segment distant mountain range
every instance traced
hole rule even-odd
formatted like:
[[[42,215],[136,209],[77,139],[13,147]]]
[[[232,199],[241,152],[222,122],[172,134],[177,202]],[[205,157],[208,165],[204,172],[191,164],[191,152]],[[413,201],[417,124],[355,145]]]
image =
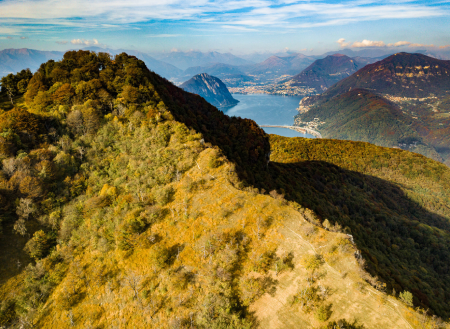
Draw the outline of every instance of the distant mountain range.
[[[124,52],[143,60],[149,69],[165,78],[178,84],[197,74],[206,73],[219,78],[229,87],[239,86],[249,82],[263,83],[282,81],[287,81],[292,76],[296,76],[293,81],[297,85],[313,86],[319,92],[323,91],[334,83],[352,73],[354,70],[382,59],[389,55],[390,49],[365,49],[361,50],[343,49],[338,52],[330,52],[320,56],[307,56],[303,54],[292,52],[270,53],[256,53],[240,57],[229,53],[190,51],[186,52],[176,51],[168,53],[156,53],[150,54],[134,50],[93,47],[88,47],[84,49],[99,52],[105,52],[115,55]],[[52,51],[42,51],[23,48],[25,49],[7,49],[0,51],[0,77],[27,68],[36,71],[41,63],[50,59],[58,60],[62,58],[64,52]],[[430,55],[436,58],[450,58],[450,50],[441,49]],[[352,68],[348,58],[354,61],[357,67]],[[328,57],[332,55],[346,55],[342,58]],[[429,49],[422,52],[430,52]]]
[[[153,54],[157,59],[165,62],[175,66],[183,70],[185,70],[191,67],[202,66],[206,66],[217,63],[220,63],[237,66],[242,65],[250,65],[255,63],[236,56],[230,53],[221,53],[213,51],[209,52],[205,52],[193,51],[185,52],[178,51],[174,52]]]
[[[191,67],[187,69],[182,73],[182,77],[188,78],[201,73],[206,73],[213,76],[217,77],[220,79],[226,78],[232,76],[243,75],[244,73],[239,67],[221,63],[217,63],[207,66],[201,66]]]
[[[316,120],[324,123],[319,125],[319,130],[325,138],[348,139],[358,141],[367,141],[381,146],[398,147],[422,154],[450,164],[450,61],[440,60],[421,54],[398,53],[372,64],[366,66],[331,87],[321,95],[302,99],[297,123],[301,125]]]
[[[259,75],[266,79],[270,79],[278,76],[285,75],[293,75],[297,74],[314,62],[315,58],[301,54],[295,54],[288,56],[283,57],[277,56],[272,56],[260,63],[248,66],[240,67],[244,72],[249,75]]]
[[[231,106],[236,105],[239,101],[233,98],[226,86],[221,80],[215,77],[209,75],[205,73],[196,75],[179,86],[181,88],[188,92],[200,95],[207,101],[211,104],[217,107],[227,107]]]
[[[347,48],[336,51],[332,51],[324,53],[321,57],[325,57],[329,55],[340,54],[342,54],[353,58],[354,57],[365,57],[376,58],[380,60],[385,58],[395,53],[396,52],[391,49],[387,48],[367,48],[356,50]]]
[[[24,69],[28,68],[33,72],[37,70],[42,63],[46,62],[51,59],[55,60],[60,60],[63,56],[64,52],[54,51],[42,51],[24,48],[20,49],[5,49],[0,51],[0,77],[4,76],[11,73],[16,73]]]
[[[33,72],[39,68],[40,64],[49,60],[52,59],[56,61],[62,59],[64,52],[54,51],[42,51],[24,48],[22,49],[7,49],[0,51],[0,77],[11,73],[15,73],[23,69],[28,68]],[[107,48],[93,47],[89,47],[84,50],[91,50],[97,52],[106,52],[115,55],[125,52],[138,58],[144,61],[149,69],[162,76],[168,79],[175,77],[182,73],[182,70],[170,64],[157,60],[150,56],[144,53],[132,50],[119,49],[115,50]]]
[[[218,78],[224,82],[228,87],[232,87],[237,86],[245,82],[249,81],[253,81],[253,78],[245,74],[240,68],[241,67],[220,63],[216,63],[208,66],[201,66],[191,67],[187,69],[175,79],[174,78],[175,82],[180,81],[185,81],[190,78],[198,74],[205,73]]]
[[[242,58],[250,61],[256,63],[260,63],[273,56],[281,57],[285,57],[292,56],[298,54],[298,52],[294,51],[271,52],[270,52],[265,51],[267,52],[256,52],[248,54],[238,55]]]

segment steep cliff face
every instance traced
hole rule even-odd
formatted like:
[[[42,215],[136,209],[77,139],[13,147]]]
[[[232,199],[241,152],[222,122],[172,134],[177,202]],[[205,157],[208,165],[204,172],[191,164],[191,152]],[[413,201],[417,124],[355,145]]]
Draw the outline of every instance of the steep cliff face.
[[[215,77],[209,75],[204,73],[193,76],[190,80],[183,83],[180,87],[186,91],[189,92],[200,95],[207,101],[211,104],[217,107],[227,107],[231,106],[236,105],[239,101],[233,98],[226,86],[221,80]]]

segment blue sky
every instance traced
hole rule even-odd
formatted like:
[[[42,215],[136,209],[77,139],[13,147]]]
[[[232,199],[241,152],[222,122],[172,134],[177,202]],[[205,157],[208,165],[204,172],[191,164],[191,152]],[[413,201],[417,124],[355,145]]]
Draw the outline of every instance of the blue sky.
[[[287,49],[308,54],[317,54],[345,47],[358,49],[366,47],[392,47],[401,50],[427,46],[438,49],[450,45],[450,1],[411,1],[407,0],[391,1],[358,0],[354,1],[329,1],[315,0],[307,1],[285,0],[274,1],[258,0],[239,1],[180,0],[70,0],[61,1],[50,0],[0,0],[0,49],[22,47],[44,50],[64,50],[95,45],[113,48],[129,48],[148,52],[157,51],[190,50],[232,52],[237,54],[268,51],[273,52]]]

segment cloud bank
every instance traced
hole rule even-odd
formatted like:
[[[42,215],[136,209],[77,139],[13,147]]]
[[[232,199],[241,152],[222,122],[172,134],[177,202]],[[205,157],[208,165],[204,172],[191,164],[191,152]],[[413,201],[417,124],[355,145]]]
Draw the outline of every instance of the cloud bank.
[[[432,0],[421,2],[406,0],[396,2],[388,0],[381,1],[371,0],[354,0],[339,2],[328,0],[305,1],[301,0],[245,0],[194,0],[190,1],[180,0],[78,0],[66,1],[44,0],[2,0],[0,4],[0,17],[3,26],[18,30],[34,30],[37,26],[32,26],[30,22],[41,26],[50,25],[77,28],[81,27],[90,29],[122,27],[127,24],[167,20],[176,21],[190,21],[201,24],[223,26],[229,29],[234,26],[242,31],[251,31],[258,27],[280,27],[290,29],[307,28],[323,26],[341,25],[361,21],[369,21],[389,19],[428,18],[449,15],[450,8],[442,4],[441,0]]]

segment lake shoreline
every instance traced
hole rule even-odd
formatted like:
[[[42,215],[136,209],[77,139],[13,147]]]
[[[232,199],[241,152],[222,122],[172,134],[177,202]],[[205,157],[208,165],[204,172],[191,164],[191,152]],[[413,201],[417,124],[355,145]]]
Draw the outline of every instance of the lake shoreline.
[[[252,119],[259,125],[290,126],[294,125],[294,118],[298,113],[297,109],[303,96],[287,96],[279,95],[257,94],[240,94],[232,93],[233,98],[240,100],[238,104],[232,107],[219,109],[224,113],[230,116]],[[274,134],[286,137],[294,137],[315,138],[313,135],[301,133],[297,131],[281,127],[273,128],[261,128],[269,134]]]

